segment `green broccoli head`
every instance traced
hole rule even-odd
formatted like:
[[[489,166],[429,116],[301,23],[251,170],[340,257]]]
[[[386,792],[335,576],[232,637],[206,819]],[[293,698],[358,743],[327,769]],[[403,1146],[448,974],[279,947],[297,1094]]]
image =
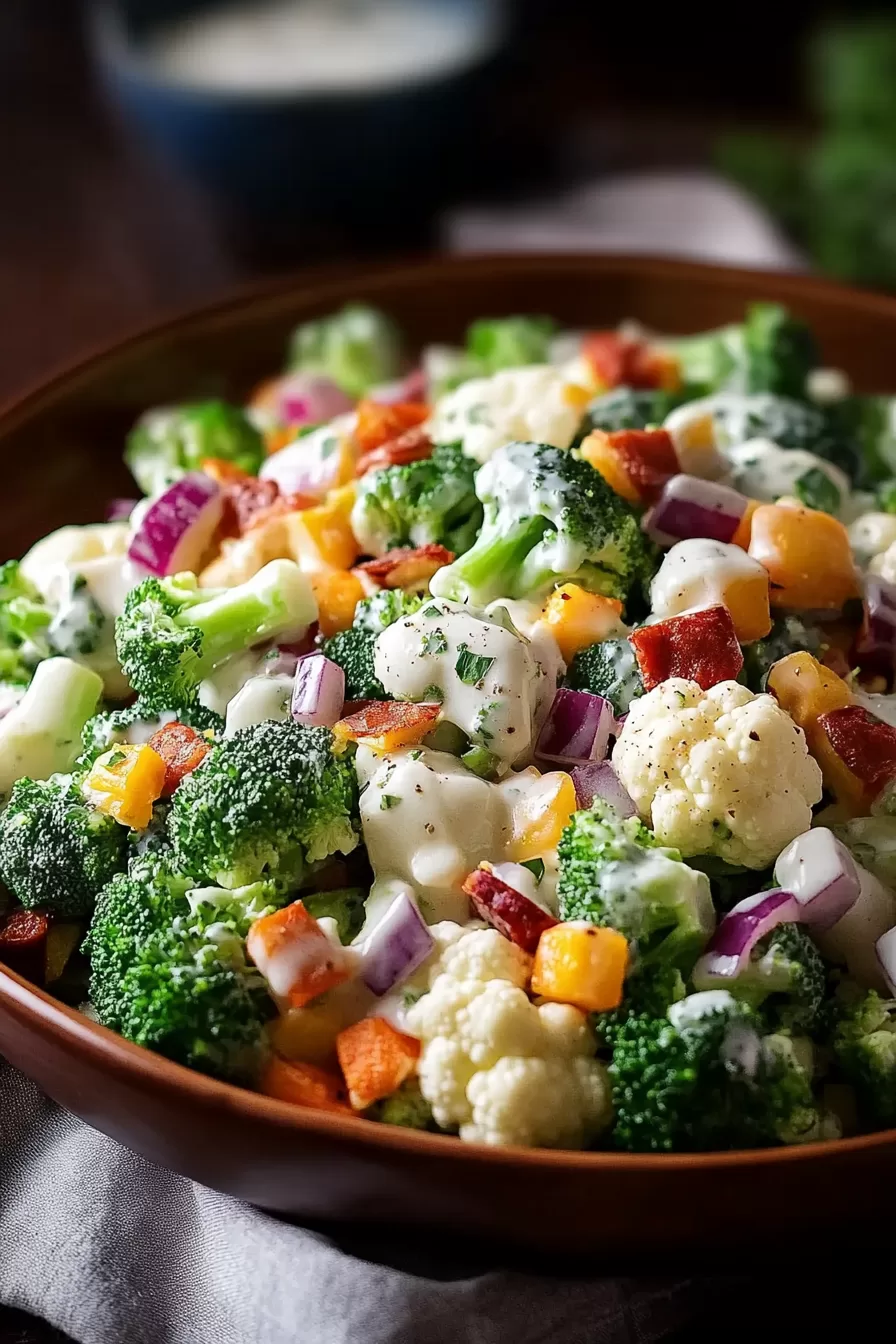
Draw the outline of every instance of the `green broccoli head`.
[[[805,398],[808,375],[817,363],[817,349],[809,328],[781,305],[761,302],[748,306],[744,322],[697,334],[665,341],[664,346],[678,359],[683,382],[692,397],[727,391],[745,393],[768,393],[786,397]]]
[[[657,1018],[664,1017],[670,1006],[685,997],[686,989],[685,982],[678,968],[668,964],[654,962],[637,968],[625,979],[622,1003],[615,1009],[593,1015],[593,1023],[599,1039],[604,1045],[612,1048],[616,1033],[624,1022],[634,1015],[644,1015]]]
[[[303,632],[314,618],[315,610],[309,582],[292,561],[271,561],[250,580],[229,590],[213,591],[199,589],[194,575],[186,573],[163,579],[146,578],[127,595],[123,614],[116,623],[116,644],[121,667],[139,697],[145,713],[156,714],[168,711],[199,713],[199,683],[227,659],[266,640],[290,632]]]
[[[617,715],[627,714],[633,700],[644,694],[644,686],[633,649],[627,638],[606,640],[589,646],[575,655],[567,671],[565,683],[568,687],[601,695],[611,703]]]
[[[827,420],[833,431],[853,447],[853,460],[846,469],[851,469],[856,487],[871,489],[880,486],[885,493],[880,505],[887,511],[892,511],[891,480],[896,474],[896,398],[882,395],[875,396],[851,395],[827,408]]]
[[[364,551],[379,556],[394,547],[440,544],[460,555],[473,544],[482,521],[482,506],[475,492],[474,481],[477,464],[456,445],[436,446],[429,459],[367,473],[359,480],[357,498],[352,514],[352,527]]]
[[[82,733],[81,750],[77,765],[81,769],[88,769],[97,758],[114,746],[130,742],[147,742],[154,732],[175,719],[173,710],[164,714],[151,712],[139,700],[126,707],[113,710],[105,709],[89,720]],[[181,708],[176,716],[177,720],[199,731],[213,730],[216,734],[224,730],[224,721],[220,716],[198,703]]]
[[[635,817],[624,820],[605,800],[597,798],[589,809],[576,812],[563,832],[558,849],[560,863],[558,885],[559,908],[562,920],[584,920],[616,929],[628,938],[636,967],[657,963],[676,966],[688,971],[712,933],[715,921],[708,878],[684,863],[677,850],[660,848],[651,832]]]
[[[466,333],[466,351],[473,371],[470,376],[490,376],[505,369],[545,363],[549,362],[550,342],[556,331],[556,324],[551,318],[543,316],[512,316],[502,319],[480,319],[471,324]]]
[[[694,970],[693,981],[697,991],[723,987],[761,1011],[770,1028],[810,1034],[817,1028],[826,991],[827,973],[824,963],[811,937],[803,926],[795,923],[783,923],[760,940],[752,950],[749,962],[735,978],[726,977],[724,981],[707,973],[700,962]]]
[[[788,397],[767,393],[755,393],[750,395],[722,394],[709,403],[718,433],[726,444],[739,444],[755,438],[768,439],[783,449],[804,449],[841,468],[851,477],[856,474],[858,459],[855,437],[843,419],[844,412],[836,407],[829,410]]]
[[[823,648],[823,637],[820,629],[791,613],[777,619],[768,635],[744,647],[744,660],[743,677],[749,689],[757,693],[765,692],[768,674],[772,666],[779,660],[796,651],[806,651],[817,655]]]
[[[722,990],[691,995],[674,1004],[663,1017],[633,1013],[613,1034],[613,1057],[609,1067],[615,1116],[613,1139],[619,1149],[638,1152],[692,1152],[763,1146],[777,1142],[800,1142],[820,1135],[823,1125],[813,1102],[810,1076],[801,1059],[784,1038],[763,1038],[761,1019],[754,1009]]]
[[[302,904],[315,919],[330,918],[336,921],[340,942],[344,945],[349,945],[360,932],[365,920],[365,902],[367,893],[358,887],[316,892],[301,896]]]
[[[44,781],[21,778],[13,787],[8,804],[0,816],[0,876],[13,895],[28,909],[40,907],[65,917],[78,917],[90,913],[97,893],[126,863],[127,829],[87,805],[76,779],[69,775],[55,775]]]
[[[839,1016],[833,1036],[833,1050],[839,1069],[855,1089],[863,1118],[872,1125],[880,1127],[896,1126],[896,1000],[883,998],[873,991],[847,998],[839,1008]]]
[[[331,732],[325,728],[306,728],[295,723],[270,720],[239,731],[213,748],[199,767],[182,782],[174,796],[167,824],[176,859],[183,870],[230,889],[269,879],[283,890],[294,890],[309,871],[309,865],[337,852],[348,853],[358,844],[358,785],[351,762],[333,755]]]
[[[368,1118],[385,1124],[427,1131],[437,1131],[438,1127],[434,1120],[431,1107],[422,1094],[418,1081],[410,1078],[396,1092],[371,1106],[365,1113]]]
[[[499,597],[538,598],[554,585],[572,580],[588,590],[623,599],[650,576],[652,550],[633,510],[588,463],[570,453],[542,444],[515,442],[500,448],[476,475],[476,492],[484,506],[484,524],[474,547],[432,578],[431,589],[436,595],[482,607]]]
[[[52,619],[52,614],[35,587],[30,583],[22,572],[18,561],[12,560],[0,566],[0,680],[27,685],[36,666],[52,652],[47,632]]]
[[[625,429],[642,429],[662,425],[667,415],[684,400],[683,395],[660,389],[638,389],[620,386],[600,395],[591,401],[587,408],[584,421],[577,437],[577,444],[595,429],[609,433]]]
[[[250,475],[256,475],[265,458],[264,444],[260,434],[242,409],[220,400],[211,400],[169,409],[154,410],[143,417],[128,436],[125,452],[126,464],[145,495],[154,495],[191,471],[199,470],[205,458],[223,459]]]
[[[414,613],[422,603],[423,598],[398,590],[384,589],[361,601],[356,609],[353,624],[348,630],[340,632],[324,641],[323,652],[344,670],[346,681],[346,698],[350,700],[375,699],[390,699],[374,671],[374,647],[377,636],[385,629],[396,621]]]
[[[374,386],[395,379],[401,373],[401,338],[393,322],[379,310],[363,304],[350,304],[334,314],[302,324],[292,334],[289,361],[290,370],[329,377],[350,396],[361,397]]]

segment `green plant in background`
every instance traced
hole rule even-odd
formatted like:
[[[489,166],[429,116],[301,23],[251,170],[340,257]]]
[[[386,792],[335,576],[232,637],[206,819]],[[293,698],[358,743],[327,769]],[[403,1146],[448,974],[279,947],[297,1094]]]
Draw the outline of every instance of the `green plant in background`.
[[[726,135],[717,146],[717,161],[721,169],[760,199],[821,269],[851,281],[886,288],[896,287],[896,17],[881,16],[827,21],[820,25],[810,41],[807,55],[808,99],[819,128],[815,137],[803,145],[760,132]]]

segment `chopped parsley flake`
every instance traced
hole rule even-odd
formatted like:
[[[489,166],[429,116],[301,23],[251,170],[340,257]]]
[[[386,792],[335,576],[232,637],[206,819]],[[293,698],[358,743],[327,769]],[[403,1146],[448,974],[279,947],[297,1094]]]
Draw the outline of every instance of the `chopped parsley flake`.
[[[438,618],[444,614],[438,606],[431,605],[423,610],[423,616],[429,619]]]
[[[442,629],[437,628],[424,635],[421,646],[421,653],[425,656],[438,656],[448,651],[448,641]]]
[[[534,858],[522,863],[521,866],[529,870],[535,877],[536,883],[540,883],[544,875],[545,869],[545,865],[543,860],[539,858]]]
[[[458,649],[458,656],[455,666],[455,671],[459,679],[465,684],[473,686],[479,685],[488,673],[496,658],[477,654],[471,652],[466,644],[459,644]]]
[[[421,702],[442,703],[444,699],[444,695],[442,689],[438,686],[434,684],[430,684],[424,690],[421,698]]]
[[[387,794],[382,794],[380,804],[381,810],[387,811],[393,808],[399,804],[401,800],[399,796]]]

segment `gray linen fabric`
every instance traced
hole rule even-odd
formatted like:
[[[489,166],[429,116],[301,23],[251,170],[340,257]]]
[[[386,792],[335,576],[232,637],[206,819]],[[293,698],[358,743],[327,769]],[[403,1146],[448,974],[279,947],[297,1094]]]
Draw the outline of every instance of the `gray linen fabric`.
[[[682,1327],[719,1287],[694,1280],[642,1280],[554,1276],[495,1268],[470,1253],[429,1246],[415,1233],[412,1248],[383,1235],[324,1234],[297,1227],[147,1163],[52,1104],[0,1058],[0,1303],[41,1316],[83,1344],[391,1344],[645,1344]]]

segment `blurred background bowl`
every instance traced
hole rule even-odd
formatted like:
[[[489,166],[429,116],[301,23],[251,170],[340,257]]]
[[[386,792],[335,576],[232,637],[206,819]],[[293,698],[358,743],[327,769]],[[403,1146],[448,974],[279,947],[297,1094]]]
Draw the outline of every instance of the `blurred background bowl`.
[[[202,68],[196,78],[172,71],[160,57],[159,41],[185,31],[183,23],[232,7],[212,0],[99,0],[93,11],[93,30],[101,74],[113,96],[154,143],[204,187],[235,220],[264,221],[285,236],[298,224],[348,234],[362,220],[365,247],[414,244],[439,202],[473,186],[477,177],[476,126],[487,118],[487,102],[505,31],[501,0],[418,0],[418,10],[439,14],[456,29],[459,44],[454,58],[392,79],[377,73],[379,48],[371,36],[368,78],[309,84],[298,73],[294,84],[247,73],[243,85]],[[329,4],[351,10],[352,0],[329,0]],[[357,22],[370,12],[361,1]],[[253,6],[244,3],[240,8],[248,17]]]

